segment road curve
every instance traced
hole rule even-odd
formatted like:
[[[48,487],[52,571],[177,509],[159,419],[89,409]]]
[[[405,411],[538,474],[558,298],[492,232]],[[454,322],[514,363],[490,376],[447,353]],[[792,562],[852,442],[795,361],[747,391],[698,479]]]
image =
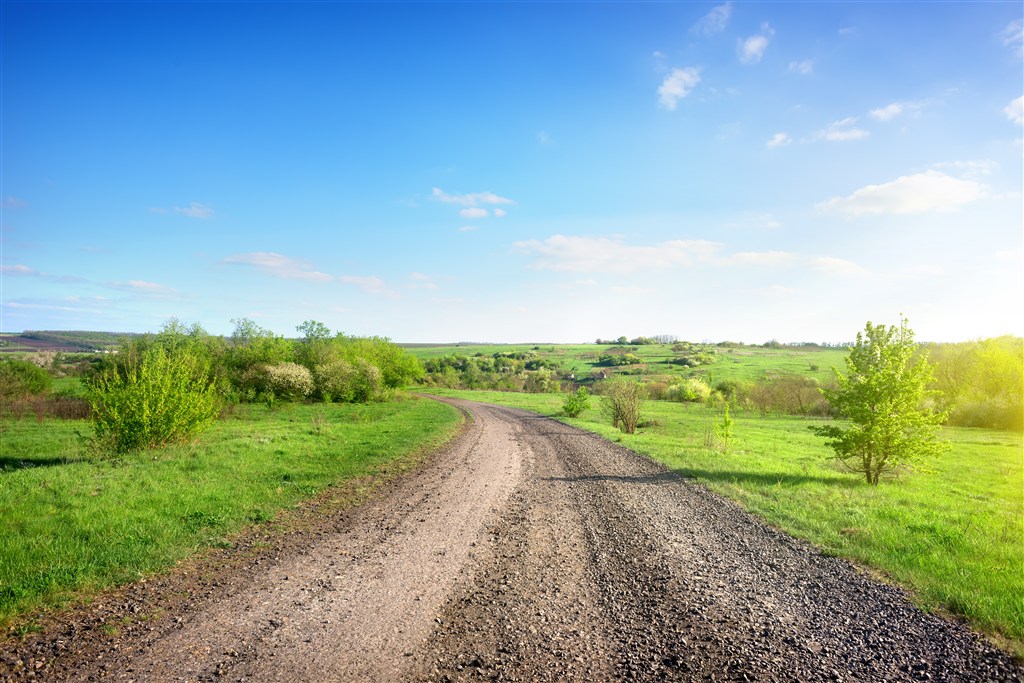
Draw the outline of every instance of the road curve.
[[[253,574],[244,587],[207,602],[202,608],[109,649],[105,662],[64,660],[65,680],[170,681],[410,681],[497,680],[518,681],[863,680],[1024,681],[1024,669],[961,625],[919,612],[900,592],[761,523],[730,502],[640,456],[589,433],[524,411],[445,398],[470,416],[468,430],[426,466],[365,507],[313,546]]]

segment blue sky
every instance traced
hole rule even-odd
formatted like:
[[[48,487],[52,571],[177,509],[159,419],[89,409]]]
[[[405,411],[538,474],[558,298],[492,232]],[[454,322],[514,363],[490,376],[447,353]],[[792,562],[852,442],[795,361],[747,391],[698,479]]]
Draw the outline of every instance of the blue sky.
[[[225,334],[241,316],[288,336],[307,318],[351,334],[381,334],[399,341],[591,341],[596,337],[672,334],[694,341],[840,341],[852,339],[865,322],[896,323],[903,312],[921,340],[950,341],[1024,332],[1023,32],[1021,3],[90,3],[2,2],[2,230],[0,328],[153,331],[171,316]]]

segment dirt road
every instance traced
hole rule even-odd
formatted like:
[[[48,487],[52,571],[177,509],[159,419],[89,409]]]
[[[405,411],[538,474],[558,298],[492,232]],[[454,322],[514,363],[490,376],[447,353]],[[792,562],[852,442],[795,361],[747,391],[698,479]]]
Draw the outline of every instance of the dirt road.
[[[425,467],[324,534],[312,545],[248,567],[192,610],[91,650],[47,660],[38,673],[46,680],[187,681],[321,681],[514,680],[518,681],[805,680],[1024,680],[1024,669],[959,625],[918,612],[898,591],[759,523],[732,504],[630,452],[577,429],[521,411],[452,400],[472,416],[466,433]]]

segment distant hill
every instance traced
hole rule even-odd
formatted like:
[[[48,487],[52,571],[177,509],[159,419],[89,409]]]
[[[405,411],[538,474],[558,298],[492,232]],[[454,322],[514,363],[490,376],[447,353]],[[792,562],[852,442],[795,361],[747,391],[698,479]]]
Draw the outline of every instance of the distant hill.
[[[121,333],[90,331],[26,331],[20,334],[0,336],[0,352],[52,351],[70,353],[103,351],[117,348],[124,337],[137,336],[132,333]]]

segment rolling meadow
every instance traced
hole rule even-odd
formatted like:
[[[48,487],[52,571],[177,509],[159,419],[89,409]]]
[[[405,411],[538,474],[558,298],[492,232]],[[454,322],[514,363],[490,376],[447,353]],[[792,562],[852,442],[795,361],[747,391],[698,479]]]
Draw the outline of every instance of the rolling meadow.
[[[940,436],[952,446],[919,469],[901,468],[876,487],[844,469],[810,427],[842,422],[821,395],[842,368],[849,349],[811,345],[702,344],[642,338],[576,345],[524,344],[393,345],[385,340],[358,340],[309,324],[302,339],[288,340],[245,322],[231,339],[171,325],[160,334],[129,340],[115,354],[23,354],[49,377],[20,395],[6,392],[0,436],[0,622],[14,633],[30,632],[41,614],[94,597],[107,588],[158,573],[211,548],[231,548],[234,535],[251,524],[273,526],[304,501],[327,499],[337,505],[358,504],[382,481],[402,473],[459,431],[459,412],[417,394],[454,396],[531,410],[593,432],[661,462],[671,470],[730,499],[788,533],[905,589],[919,606],[963,619],[1019,656],[1024,654],[1024,444],[1014,411],[1019,411],[1020,340],[1004,339],[928,348],[935,363],[934,401],[951,415]],[[170,357],[179,349],[200,349],[206,363],[194,369],[217,396],[217,413],[204,428],[183,438],[119,450],[114,442],[97,438],[97,373],[112,379],[127,360],[158,346]],[[602,395],[614,380],[641,383],[647,396],[635,434],[612,427]],[[566,396],[581,389],[588,398],[576,417],[566,416]],[[350,385],[370,386],[363,394],[346,392]],[[403,371],[389,375],[379,369],[388,364]],[[959,403],[940,403],[954,393]]]

